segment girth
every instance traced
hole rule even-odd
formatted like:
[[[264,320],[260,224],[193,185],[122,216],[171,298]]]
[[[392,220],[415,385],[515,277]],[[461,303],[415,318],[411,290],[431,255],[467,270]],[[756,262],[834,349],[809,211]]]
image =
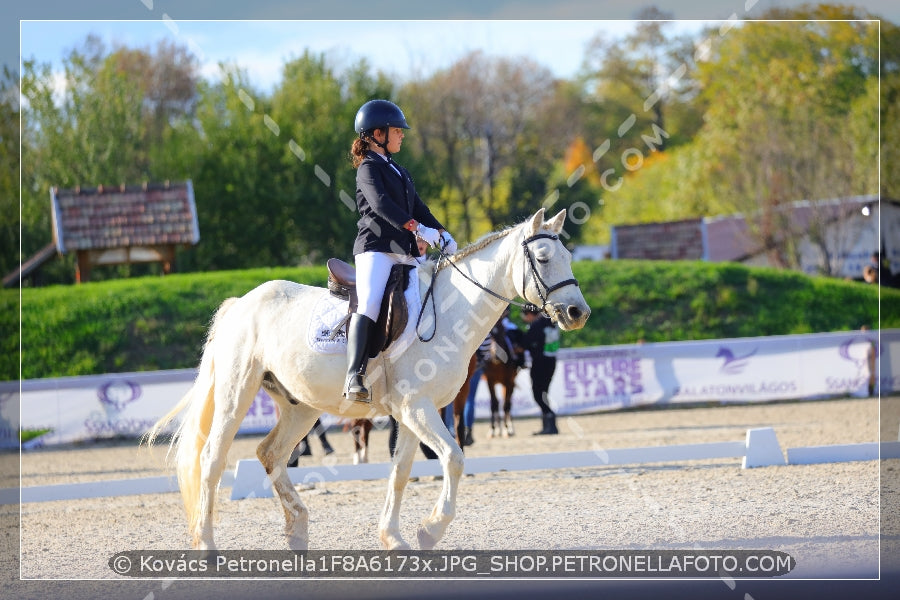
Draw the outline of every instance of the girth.
[[[374,333],[369,341],[368,350],[370,358],[374,358],[380,352],[387,349],[405,330],[408,320],[408,308],[405,295],[409,280],[409,271],[415,267],[411,265],[393,265],[386,284]],[[349,302],[348,313],[334,328],[331,335],[332,339],[341,329],[346,327],[350,317],[358,309],[358,299],[356,289],[356,272],[355,267],[337,258],[329,258],[326,264],[328,271],[328,289],[332,295]]]

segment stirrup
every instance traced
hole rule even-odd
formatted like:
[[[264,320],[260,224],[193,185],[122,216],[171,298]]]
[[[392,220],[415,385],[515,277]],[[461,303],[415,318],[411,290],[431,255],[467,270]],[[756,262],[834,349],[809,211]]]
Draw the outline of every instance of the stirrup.
[[[369,403],[371,402],[371,396],[369,390],[364,386],[361,374],[352,374],[347,380],[343,394],[344,399],[360,402]]]

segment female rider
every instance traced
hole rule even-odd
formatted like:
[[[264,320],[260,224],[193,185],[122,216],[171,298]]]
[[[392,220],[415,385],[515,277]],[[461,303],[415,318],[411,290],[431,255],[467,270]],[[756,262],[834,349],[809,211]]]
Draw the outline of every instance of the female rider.
[[[414,265],[420,253],[416,242],[419,237],[432,246],[440,245],[445,253],[455,253],[457,244],[419,197],[408,172],[392,160],[392,155],[399,151],[408,125],[400,108],[388,100],[371,100],[359,108],[355,120],[355,130],[358,135],[351,148],[351,159],[357,170],[356,204],[359,213],[358,232],[353,248],[355,262],[358,306],[348,325],[348,367],[344,398],[370,403],[370,395],[363,379],[366,371],[369,353],[367,346],[379,314],[383,293],[392,266],[398,264]]]

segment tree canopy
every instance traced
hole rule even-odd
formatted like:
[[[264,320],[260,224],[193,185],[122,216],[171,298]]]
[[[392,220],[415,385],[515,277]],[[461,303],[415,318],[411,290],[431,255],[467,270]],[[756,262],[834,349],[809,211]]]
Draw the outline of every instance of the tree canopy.
[[[14,171],[21,113],[21,252],[5,237],[0,253],[4,274],[50,241],[50,188],[193,179],[201,236],[198,246],[179,252],[177,270],[187,271],[315,264],[332,255],[349,258],[355,227],[355,176],[349,159],[354,113],[368,98],[387,97],[401,104],[412,128],[399,160],[411,170],[421,197],[462,243],[519,220],[541,206],[571,209],[565,231],[570,243],[605,243],[612,225],[740,212],[759,215],[755,232],[763,239],[776,239],[777,220],[765,218],[787,202],[866,194],[900,197],[900,173],[877,164],[892,165],[900,154],[900,35],[896,26],[847,7],[823,5],[767,12],[766,18],[799,20],[746,22],[689,36],[672,36],[666,14],[647,8],[632,32],[620,40],[597,38],[586,51],[580,74],[566,81],[529,59],[470,52],[445,69],[399,83],[374,70],[364,59],[338,70],[326,55],[308,52],[284,61],[280,81],[272,93],[253,89],[246,72],[223,63],[217,77],[201,78],[198,59],[186,48],[169,41],[152,48],[107,47],[91,36],[67,55],[61,77],[44,64],[23,62],[20,108],[14,74],[5,72],[0,80],[0,141],[8,168],[0,170],[0,197],[11,208],[17,183],[2,176]],[[50,282],[71,280],[71,257],[48,270]],[[776,249],[785,267],[794,264],[789,239]],[[13,232],[19,223],[5,210],[1,227]]]

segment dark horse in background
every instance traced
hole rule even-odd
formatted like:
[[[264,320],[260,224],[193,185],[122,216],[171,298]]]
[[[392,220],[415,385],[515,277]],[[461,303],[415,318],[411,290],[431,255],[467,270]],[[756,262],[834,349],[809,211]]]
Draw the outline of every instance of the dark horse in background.
[[[515,434],[511,416],[512,400],[516,377],[523,364],[522,358],[523,352],[521,345],[521,332],[517,330],[512,331],[504,330],[502,323],[498,323],[491,332],[491,342],[489,355],[484,363],[483,373],[487,383],[490,397],[491,425],[489,437],[509,437]],[[503,390],[502,421],[501,419],[500,404],[496,389],[497,384],[501,386]]]
[[[464,444],[465,434],[463,419],[463,413],[470,387],[470,381],[478,363],[474,354],[469,362],[466,380],[451,404],[441,409],[442,419],[444,410],[452,410],[455,418],[455,428],[451,431],[455,436],[456,441],[462,449]],[[354,447],[353,464],[368,463],[368,456],[369,435],[373,427],[373,421],[369,419],[353,419],[348,426],[354,441]]]

